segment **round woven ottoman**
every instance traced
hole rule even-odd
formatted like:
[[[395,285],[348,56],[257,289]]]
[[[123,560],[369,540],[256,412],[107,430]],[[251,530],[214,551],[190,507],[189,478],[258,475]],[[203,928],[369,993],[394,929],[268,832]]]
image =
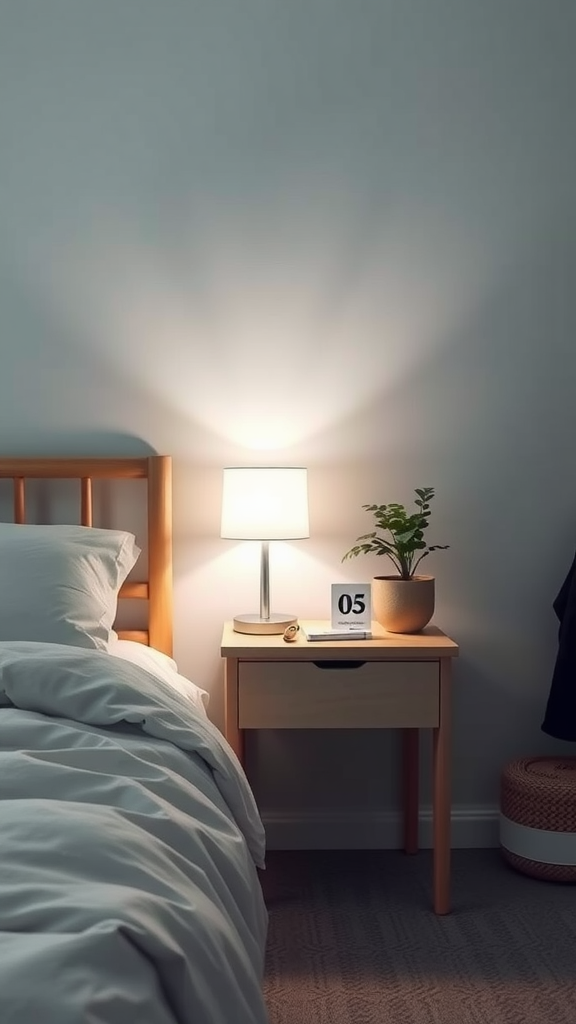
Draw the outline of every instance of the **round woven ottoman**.
[[[576,882],[576,757],[549,756],[520,759],[508,763],[503,770],[501,778],[500,841],[503,856],[510,865],[522,872],[536,878],[561,882]]]

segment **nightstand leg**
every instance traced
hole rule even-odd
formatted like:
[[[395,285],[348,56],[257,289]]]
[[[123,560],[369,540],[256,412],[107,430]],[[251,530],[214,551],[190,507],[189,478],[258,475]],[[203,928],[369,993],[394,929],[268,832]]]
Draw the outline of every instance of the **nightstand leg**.
[[[245,734],[244,730],[238,730],[236,742],[234,748],[236,754],[241,765],[245,770]]]
[[[418,852],[419,838],[419,731],[416,727],[402,730],[402,771],[404,827],[404,848],[406,853],[413,854]]]
[[[451,781],[450,777],[451,743],[451,662],[449,658],[440,659],[440,708],[439,727],[433,730],[433,869],[434,910],[438,914],[447,914],[450,910],[450,866],[451,844]]]
[[[224,663],[225,715],[225,737],[235,753],[244,768],[244,730],[239,729],[238,684],[238,658],[226,658]]]

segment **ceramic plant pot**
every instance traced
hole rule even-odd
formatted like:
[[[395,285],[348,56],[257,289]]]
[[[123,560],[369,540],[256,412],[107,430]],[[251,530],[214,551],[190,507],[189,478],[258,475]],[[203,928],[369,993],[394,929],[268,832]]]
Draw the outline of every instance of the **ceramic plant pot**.
[[[373,579],[372,588],[372,600],[374,617],[387,631],[395,633],[418,633],[425,627],[433,616],[435,599],[435,578],[431,576],[415,576],[407,581],[395,576],[380,576]]]

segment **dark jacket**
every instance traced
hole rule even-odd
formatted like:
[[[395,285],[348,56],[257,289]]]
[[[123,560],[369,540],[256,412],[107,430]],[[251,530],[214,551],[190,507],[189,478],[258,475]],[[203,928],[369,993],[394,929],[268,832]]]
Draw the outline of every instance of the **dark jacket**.
[[[558,739],[576,741],[576,554],[567,576],[553,604],[553,608],[559,620],[558,649],[545,716],[541,727],[544,732]]]

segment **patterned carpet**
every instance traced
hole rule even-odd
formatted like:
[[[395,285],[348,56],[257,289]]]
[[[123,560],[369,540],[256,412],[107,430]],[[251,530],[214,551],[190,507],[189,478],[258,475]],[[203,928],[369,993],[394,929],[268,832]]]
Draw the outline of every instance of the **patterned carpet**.
[[[425,850],[410,858],[398,851],[270,852],[262,880],[270,917],[265,989],[271,1024],[576,1024],[576,886],[532,880],[505,866],[497,850],[458,850],[453,852],[452,913],[442,918],[431,913],[431,853]]]

